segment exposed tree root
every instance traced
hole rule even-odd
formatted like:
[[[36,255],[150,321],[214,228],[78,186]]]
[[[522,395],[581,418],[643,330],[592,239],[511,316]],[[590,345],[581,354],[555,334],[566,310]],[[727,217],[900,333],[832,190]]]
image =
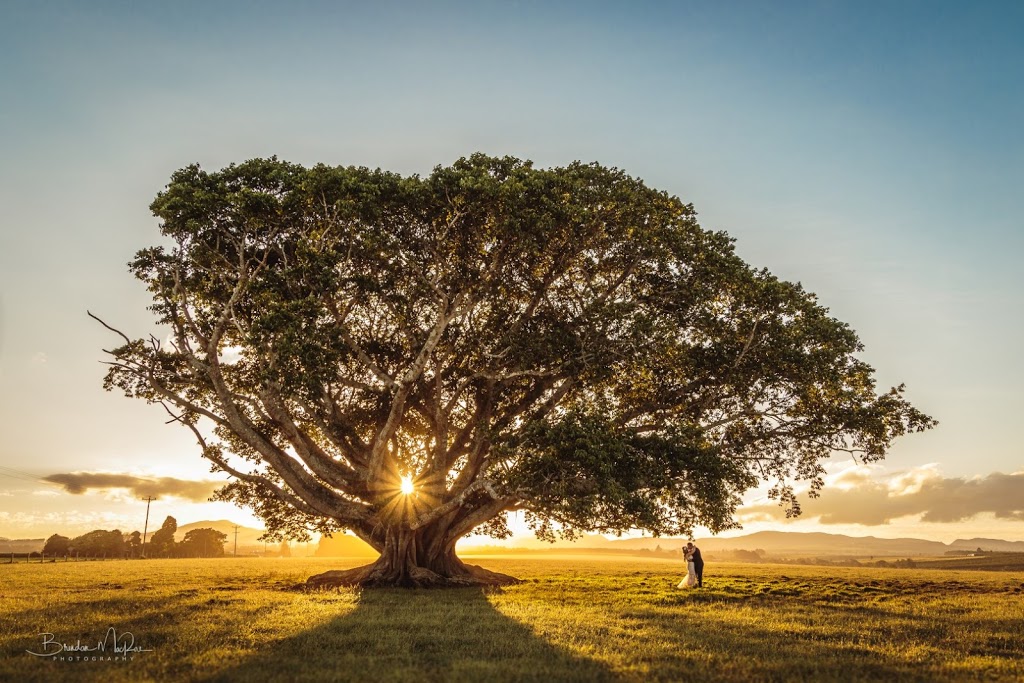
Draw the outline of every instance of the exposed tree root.
[[[395,587],[434,588],[510,585],[521,581],[515,577],[491,571],[475,565],[468,565],[460,562],[459,570],[448,576],[444,576],[428,569],[417,567],[404,568],[401,572],[390,571],[376,563],[346,570],[333,570],[310,577],[303,586],[307,589],[318,589],[340,587],[355,587],[372,588]]]

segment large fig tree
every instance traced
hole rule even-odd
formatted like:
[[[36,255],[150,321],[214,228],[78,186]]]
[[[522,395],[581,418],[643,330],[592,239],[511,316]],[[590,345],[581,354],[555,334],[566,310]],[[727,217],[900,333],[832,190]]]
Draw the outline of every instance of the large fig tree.
[[[455,542],[473,532],[507,536],[506,513],[518,509],[541,537],[642,529],[658,534],[686,534],[699,524],[715,531],[729,528],[742,492],[768,480],[781,504],[798,513],[793,483],[806,480],[813,492],[822,487],[822,459],[839,450],[870,461],[882,458],[895,437],[933,425],[895,389],[879,394],[855,333],[817,304],[814,295],[741,261],[726,233],[703,231],[691,206],[620,171],[589,163],[539,170],[529,162],[477,154],[422,178],[354,167],[303,166],[261,158],[211,173],[193,165],[177,172],[151,205],[166,241],[138,253],[130,268],[149,288],[162,333],[115,348],[105,386],[162,405],[193,432],[211,466],[233,478],[217,496],[252,508],[275,537],[350,530],[382,554],[373,565],[311,577],[310,584],[459,585],[512,580],[459,561]]]

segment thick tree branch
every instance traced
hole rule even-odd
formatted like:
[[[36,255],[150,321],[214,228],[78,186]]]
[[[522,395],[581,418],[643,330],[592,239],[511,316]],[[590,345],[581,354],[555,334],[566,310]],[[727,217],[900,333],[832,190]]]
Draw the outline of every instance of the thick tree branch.
[[[446,502],[420,515],[410,523],[409,527],[414,530],[427,525],[442,517],[450,512],[460,509],[470,496],[480,491],[484,491],[494,499],[500,498],[493,488],[493,483],[486,480],[478,480],[453,498]]]
[[[386,421],[377,434],[372,447],[368,471],[370,480],[378,478],[383,468],[386,446],[400,425],[408,397],[416,382],[422,374],[430,357],[440,340],[449,323],[460,314],[466,297],[460,293],[451,304],[446,298],[439,302],[437,320],[419,351],[414,361],[399,380],[398,387],[392,400],[390,410]]]
[[[511,509],[521,501],[518,497],[498,497],[489,503],[475,509],[464,509],[462,514],[450,527],[446,536],[449,545],[453,546],[456,541],[469,533],[478,526],[492,519],[503,512]]]
[[[264,387],[260,397],[269,416],[292,445],[300,459],[307,465],[314,474],[328,484],[350,495],[357,494],[353,487],[358,480],[358,473],[340,462],[335,460],[327,453],[307,434],[296,425],[284,404],[278,391],[271,387]]]

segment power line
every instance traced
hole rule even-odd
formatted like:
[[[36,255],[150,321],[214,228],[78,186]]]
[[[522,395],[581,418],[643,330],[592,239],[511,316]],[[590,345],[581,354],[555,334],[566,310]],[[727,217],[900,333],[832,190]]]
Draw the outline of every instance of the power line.
[[[11,479],[27,483],[34,484],[38,483],[38,480],[29,478],[3,471],[0,471],[0,475]]]
[[[6,476],[11,478],[18,479],[25,481],[42,483],[51,485],[55,485],[55,482],[52,482],[27,472],[1,465],[0,466],[0,475]]]
[[[234,533],[234,554],[237,558],[237,539],[238,535],[239,525],[233,525]]]

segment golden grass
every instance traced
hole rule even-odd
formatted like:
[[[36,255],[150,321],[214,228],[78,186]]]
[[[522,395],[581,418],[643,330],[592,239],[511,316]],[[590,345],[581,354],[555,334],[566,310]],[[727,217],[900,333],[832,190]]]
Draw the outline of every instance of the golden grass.
[[[285,589],[322,570],[351,566],[336,559],[243,559],[68,563],[0,566],[0,680],[23,681],[474,681],[635,681],[1024,680],[1024,574],[1012,573],[708,564],[705,589],[677,590],[681,567],[673,561],[591,557],[551,558],[470,558],[493,570],[520,576],[525,582],[502,590],[368,591],[296,592]],[[137,653],[132,661],[45,661],[24,652],[41,649],[41,633],[52,632],[63,643],[96,643],[111,625],[151,651]]]

